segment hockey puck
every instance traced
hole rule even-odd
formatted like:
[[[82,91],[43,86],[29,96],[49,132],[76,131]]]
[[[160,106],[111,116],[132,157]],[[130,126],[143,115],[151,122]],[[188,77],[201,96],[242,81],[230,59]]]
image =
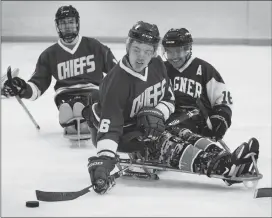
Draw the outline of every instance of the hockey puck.
[[[35,207],[39,207],[39,201],[27,201],[26,203],[26,207],[35,208]]]

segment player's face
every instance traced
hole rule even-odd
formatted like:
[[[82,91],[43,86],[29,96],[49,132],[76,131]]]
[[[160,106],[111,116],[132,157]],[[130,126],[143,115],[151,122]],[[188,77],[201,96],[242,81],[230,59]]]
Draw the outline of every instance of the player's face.
[[[178,69],[186,62],[187,58],[190,53],[190,45],[185,45],[187,46],[175,47],[168,47],[164,48],[164,54],[166,58],[174,67]]]
[[[130,47],[129,52],[129,61],[134,71],[139,72],[140,72],[147,66],[154,55],[154,47],[151,45],[145,44],[135,41],[133,41]]]
[[[64,36],[66,36],[64,37],[68,39],[67,43],[69,40],[70,37],[72,42],[73,38],[74,40],[73,36],[76,32],[77,34],[77,25],[76,18],[74,17],[67,17],[69,18],[65,18],[58,21],[58,27],[60,32],[61,30],[62,35]]]

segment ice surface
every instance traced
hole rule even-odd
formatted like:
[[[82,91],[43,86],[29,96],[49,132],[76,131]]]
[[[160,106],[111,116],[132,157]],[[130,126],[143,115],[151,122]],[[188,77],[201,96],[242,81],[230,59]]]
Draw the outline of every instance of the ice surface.
[[[1,174],[1,216],[6,217],[10,216],[31,217],[52,217],[132,216],[203,216],[236,216],[250,217],[271,216],[271,198],[253,199],[253,190],[246,189],[241,183],[227,188],[222,181],[201,176],[169,172],[165,172],[160,175],[161,180],[150,182],[119,179],[115,188],[108,194],[101,196],[91,192],[73,201],[48,203],[40,201],[40,208],[25,208],[25,201],[36,200],[35,193],[36,189],[47,191],[76,191],[88,186],[90,182],[86,166],[88,157],[96,153],[94,148],[90,143],[86,148],[76,149],[70,148],[70,144],[62,135],[62,130],[58,123],[58,112],[53,100],[53,80],[52,84],[45,94],[34,102],[23,100],[29,110],[42,128],[38,133],[22,108],[15,99],[1,99]],[[193,46],[193,54],[209,62],[219,71],[232,92],[234,102],[232,127],[226,134],[225,141],[233,151],[242,142],[254,136],[260,140],[260,147],[259,170],[264,176],[257,187],[271,187],[271,47],[229,46]],[[2,48],[2,62],[1,69],[3,74],[9,65],[20,68],[20,76],[25,79],[29,78],[34,71],[37,59],[41,52],[51,44],[47,43],[3,43]],[[108,44],[118,60],[124,55],[126,45],[120,44]]]

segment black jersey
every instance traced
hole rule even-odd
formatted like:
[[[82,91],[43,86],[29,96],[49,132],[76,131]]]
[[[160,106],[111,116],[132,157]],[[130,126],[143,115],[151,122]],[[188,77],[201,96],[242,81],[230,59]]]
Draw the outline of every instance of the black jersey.
[[[170,63],[166,61],[165,63],[167,70],[167,72],[172,84],[175,96],[176,109],[180,107],[196,107],[196,99],[200,98],[208,109],[210,111],[214,108],[212,107],[223,105],[227,112],[231,117],[231,109],[233,104],[233,100],[231,94],[219,73],[212,65],[205,61],[199,58],[191,57],[188,61],[182,68],[178,70],[173,67]]]
[[[136,117],[140,109],[146,106],[155,107],[162,111],[166,119],[168,119],[169,115],[174,112],[174,96],[166,70],[164,63],[160,57],[153,58],[147,68],[145,68],[144,75],[142,75],[128,68],[126,64],[127,60],[127,56],[124,56],[122,60],[118,63],[104,79],[101,84],[99,90],[100,100],[98,105],[100,109],[100,125],[97,137],[97,144],[98,150],[105,149],[109,149],[113,147],[117,148],[120,137],[123,133],[123,127],[128,124],[135,123]]]
[[[83,37],[79,36],[78,41],[72,50],[62,44],[60,40],[59,41],[42,52],[38,59],[34,73],[28,82],[32,89],[32,100],[34,100],[44,93],[47,90],[51,83],[52,77],[57,81],[54,88],[57,94],[64,90],[71,88],[89,88],[95,86],[99,86],[103,78],[103,73],[108,73],[117,62],[114,56],[109,48],[93,38]]]

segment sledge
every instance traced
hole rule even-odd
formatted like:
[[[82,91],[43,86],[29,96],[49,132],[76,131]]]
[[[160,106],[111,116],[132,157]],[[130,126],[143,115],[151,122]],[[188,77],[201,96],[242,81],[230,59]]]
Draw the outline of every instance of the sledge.
[[[174,168],[166,163],[150,160],[141,156],[140,154],[136,154],[137,158],[135,160],[135,154],[128,154],[130,158],[120,158],[117,167],[121,170],[128,167],[124,172],[123,176],[141,179],[154,180],[159,180],[158,171],[170,171],[182,173],[193,174],[203,176],[208,176],[205,174],[197,173]],[[259,171],[256,160],[254,157],[254,154],[251,154],[250,157],[252,159],[253,165],[249,173],[240,175],[239,177],[234,176],[230,177],[226,177],[221,175],[212,174],[207,177],[218,179],[223,179],[231,181],[235,181],[242,182],[245,187],[249,188],[248,182],[258,182],[258,180],[262,179],[263,175]],[[145,172],[136,172],[132,170],[134,168],[140,168]],[[235,176],[238,171],[240,166],[236,166],[234,172]]]

